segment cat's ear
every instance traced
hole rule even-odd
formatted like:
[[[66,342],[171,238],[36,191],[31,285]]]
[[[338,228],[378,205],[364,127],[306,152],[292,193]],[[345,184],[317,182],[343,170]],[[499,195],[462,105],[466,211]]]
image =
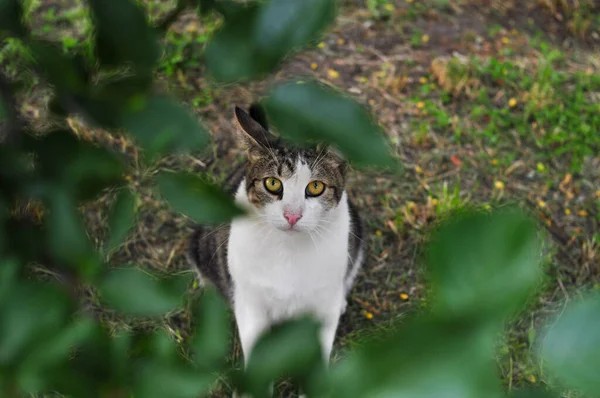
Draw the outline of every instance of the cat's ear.
[[[249,115],[262,126],[265,130],[269,130],[266,113],[263,108],[259,103],[253,103],[249,108]]]
[[[324,161],[330,164],[330,166],[338,169],[343,176],[345,176],[349,167],[349,165],[345,158],[343,154],[339,149],[334,146],[324,143],[318,143],[317,146],[317,151],[319,154],[324,153],[325,155]]]
[[[235,118],[240,129],[242,142],[246,149],[265,147],[266,148],[270,146],[270,132],[263,127],[264,126],[249,115],[246,111],[236,106],[234,112]]]

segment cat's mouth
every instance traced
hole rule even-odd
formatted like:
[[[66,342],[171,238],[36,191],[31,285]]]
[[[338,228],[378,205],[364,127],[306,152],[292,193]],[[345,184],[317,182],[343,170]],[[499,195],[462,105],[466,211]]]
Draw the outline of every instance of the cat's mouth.
[[[284,229],[285,232],[294,233],[300,232],[298,228],[294,225],[294,226],[287,225]]]
[[[279,226],[278,229],[289,234],[298,233],[302,232],[300,228],[296,225],[290,225],[288,224],[284,226]]]

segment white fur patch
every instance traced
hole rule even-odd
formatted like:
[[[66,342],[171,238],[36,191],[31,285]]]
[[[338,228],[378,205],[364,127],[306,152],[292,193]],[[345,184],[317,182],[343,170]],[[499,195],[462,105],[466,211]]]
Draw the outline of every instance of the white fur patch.
[[[283,181],[284,191],[282,199],[270,203],[262,209],[256,209],[249,204],[242,181],[236,195],[236,202],[251,210],[251,215],[232,221],[228,249],[228,265],[233,284],[234,308],[245,358],[261,333],[274,323],[305,314],[311,314],[322,322],[321,339],[324,357],[328,360],[339,318],[346,305],[345,295],[349,289],[346,282],[349,259],[349,243],[350,217],[347,197],[345,191],[337,207],[325,210],[317,198],[305,198],[305,187],[312,180],[309,166],[299,162],[294,177]],[[291,232],[283,214],[284,210],[302,212],[302,217]],[[360,264],[353,264],[351,271],[351,281],[355,277]],[[362,260],[362,254],[357,260]]]

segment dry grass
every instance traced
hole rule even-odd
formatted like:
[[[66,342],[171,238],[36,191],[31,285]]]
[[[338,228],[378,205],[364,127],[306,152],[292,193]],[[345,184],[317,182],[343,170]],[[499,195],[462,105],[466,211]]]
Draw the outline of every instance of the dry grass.
[[[108,258],[110,265],[129,264],[166,273],[188,272],[183,255],[192,222],[168,209],[152,189],[150,177],[160,169],[190,170],[221,178],[240,160],[240,152],[233,141],[232,105],[246,106],[266,91],[271,83],[290,77],[307,76],[341,88],[371,109],[388,133],[396,153],[407,168],[403,178],[368,172],[352,173],[348,189],[366,218],[369,230],[367,266],[360,274],[339,328],[334,359],[342,357],[345,349],[360,344],[364,337],[386,328],[408,313],[427,305],[427,283],[423,278],[421,250],[430,229],[447,212],[466,205],[489,207],[515,201],[539,215],[552,236],[552,251],[547,257],[549,268],[543,294],[513,320],[498,350],[498,367],[508,389],[545,383],[539,365],[531,355],[530,330],[548,317],[564,299],[578,295],[580,289],[600,284],[600,218],[600,160],[597,155],[585,158],[582,169],[574,174],[567,160],[546,155],[556,149],[542,140],[555,132],[541,121],[527,121],[525,104],[534,104],[530,112],[537,112],[551,104],[562,103],[561,92],[550,82],[537,80],[526,89],[520,87],[525,76],[536,76],[542,55],[539,46],[527,32],[532,30],[528,17],[548,31],[547,41],[551,44],[583,38],[577,51],[562,48],[566,61],[553,65],[564,73],[574,75],[596,67],[589,40],[595,28],[593,22],[570,26],[580,9],[596,5],[583,0],[540,0],[527,6],[545,9],[550,18],[526,10],[517,2],[501,2],[503,7],[487,7],[479,0],[450,1],[448,7],[427,0],[410,2],[393,0],[393,11],[376,18],[360,2],[348,1],[337,23],[320,45],[285,62],[280,71],[264,81],[246,85],[220,86],[207,79],[201,66],[189,66],[200,58],[192,39],[206,32],[184,28],[199,24],[195,14],[185,15],[173,29],[183,35],[171,37],[159,75],[160,83],[192,107],[213,134],[214,146],[207,152],[188,157],[169,157],[154,165],[140,166],[136,145],[122,136],[90,130],[74,120],[70,122],[80,137],[108,145],[126,155],[133,167],[127,181],[138,198],[138,221],[128,241]],[[111,328],[164,328],[178,341],[185,340],[191,330],[186,308],[159,320],[130,321],[100,307],[92,291],[88,298]],[[114,194],[108,193],[84,208],[90,234],[100,248],[106,236],[106,215]],[[490,66],[492,59],[515,64],[523,72],[512,77],[512,69],[505,75]],[[215,389],[214,397],[226,396],[227,386],[221,385]],[[520,134],[516,122],[531,129],[531,134]],[[40,104],[39,92],[33,89],[31,103]],[[528,18],[516,18],[515,26],[502,25],[515,15]],[[289,386],[281,384],[280,395],[284,396]],[[42,6],[41,19],[52,2]],[[232,359],[240,354],[236,344]]]

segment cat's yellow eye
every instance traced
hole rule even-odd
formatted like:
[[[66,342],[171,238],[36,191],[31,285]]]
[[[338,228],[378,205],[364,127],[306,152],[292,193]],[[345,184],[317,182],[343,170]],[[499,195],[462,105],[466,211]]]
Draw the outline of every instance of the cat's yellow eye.
[[[272,177],[267,177],[269,178],[265,178],[264,183],[265,188],[271,193],[276,194],[280,194],[283,188],[282,183],[279,179]]]
[[[312,197],[316,197],[320,195],[324,192],[325,186],[324,182],[318,181],[311,181],[306,187],[305,192],[307,196]]]

